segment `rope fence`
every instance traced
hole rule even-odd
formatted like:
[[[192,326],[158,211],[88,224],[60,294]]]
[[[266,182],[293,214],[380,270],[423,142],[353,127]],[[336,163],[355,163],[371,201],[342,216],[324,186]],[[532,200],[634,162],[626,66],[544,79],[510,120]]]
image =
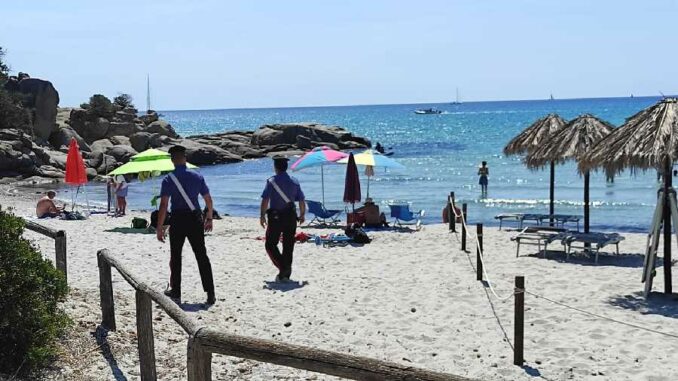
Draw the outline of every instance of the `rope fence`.
[[[458,212],[453,191],[448,198],[449,231],[458,235],[455,224],[460,220],[462,231],[461,250],[465,252],[469,258],[469,264],[478,275],[477,279],[484,282],[488,301],[508,344],[514,350],[514,364],[522,366],[524,362],[523,357],[524,329],[524,294],[529,295],[594,318],[619,324],[636,329],[672,338],[678,339],[678,335],[661,331],[616,319],[567,304],[525,289],[523,276],[516,276],[512,294],[500,295],[495,288],[495,284],[490,278],[487,264],[484,259],[484,254],[482,242],[482,224],[477,224],[476,234],[469,233],[467,222],[467,205],[462,203],[462,211]],[[514,311],[514,343],[510,342],[502,323],[495,311],[490,295],[494,296],[498,301],[503,302],[513,298],[515,302]],[[476,252],[476,265],[475,267],[466,249],[466,239],[468,234],[469,239],[475,240]],[[491,293],[487,293],[488,288]]]

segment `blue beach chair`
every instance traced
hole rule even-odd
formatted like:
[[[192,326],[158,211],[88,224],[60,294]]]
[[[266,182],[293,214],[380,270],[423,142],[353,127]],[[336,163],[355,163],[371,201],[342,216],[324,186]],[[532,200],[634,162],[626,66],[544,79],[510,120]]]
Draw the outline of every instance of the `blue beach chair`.
[[[307,200],[305,201],[308,206],[308,211],[315,216],[309,223],[308,226],[334,226],[339,225],[340,221],[338,217],[342,210],[327,210],[324,205],[320,202],[316,201]]]
[[[403,226],[403,222],[409,222],[413,221],[418,230],[421,226],[421,218],[424,216],[425,212],[424,210],[420,210],[416,213],[411,211],[408,204],[390,204],[391,217],[394,218],[394,224],[402,228]]]

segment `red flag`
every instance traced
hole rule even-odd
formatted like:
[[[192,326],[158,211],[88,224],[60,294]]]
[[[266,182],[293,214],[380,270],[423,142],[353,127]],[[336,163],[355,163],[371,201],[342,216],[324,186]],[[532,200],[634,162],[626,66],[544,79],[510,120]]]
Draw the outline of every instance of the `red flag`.
[[[86,168],[77,142],[73,137],[70,143],[66,161],[66,165],[65,182],[68,184],[76,185],[87,184],[87,179]]]

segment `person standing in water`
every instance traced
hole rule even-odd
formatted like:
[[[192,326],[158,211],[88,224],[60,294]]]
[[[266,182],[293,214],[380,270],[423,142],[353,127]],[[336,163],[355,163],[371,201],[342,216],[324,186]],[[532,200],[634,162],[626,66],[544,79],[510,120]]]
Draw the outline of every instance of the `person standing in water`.
[[[487,167],[487,163],[486,161],[482,161],[482,163],[478,170],[479,180],[479,184],[481,187],[481,193],[484,195],[488,194],[487,193],[488,181],[489,172],[489,168]]]

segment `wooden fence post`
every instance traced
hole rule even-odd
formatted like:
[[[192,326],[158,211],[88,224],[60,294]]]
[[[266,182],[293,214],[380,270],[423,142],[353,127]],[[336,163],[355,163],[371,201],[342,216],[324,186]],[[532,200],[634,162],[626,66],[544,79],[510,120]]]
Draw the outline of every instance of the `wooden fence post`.
[[[56,265],[57,269],[63,272],[64,276],[67,281],[67,239],[65,231],[59,230],[54,238],[55,245]]]
[[[101,251],[97,253],[100,282],[100,301],[102,312],[102,325],[106,328],[112,331],[116,331],[115,312],[111,273],[111,266],[103,257]]]
[[[452,233],[456,232],[456,227],[455,208],[454,210],[455,202],[455,193],[450,191],[450,195],[448,199],[448,211],[449,229]]]
[[[152,307],[150,297],[143,291],[137,289],[135,293],[136,299],[136,309],[137,333],[140,367],[140,375],[142,381],[153,381],[157,380],[155,359],[153,330],[152,317]]]
[[[515,300],[514,305],[515,305],[514,318],[514,365],[522,366],[524,361],[524,293],[525,289],[524,282],[524,276],[515,276],[515,285],[514,296]]]
[[[187,357],[187,365],[188,381],[208,381],[212,379],[211,374],[211,361],[212,353],[203,350],[195,336],[190,336],[188,340]]]
[[[483,279],[483,268],[482,255],[481,251],[483,250],[483,224],[477,224],[477,236],[478,244],[476,249],[477,253],[476,267],[477,273],[477,280],[482,281]]]
[[[463,202],[462,207],[462,217],[463,215],[462,224],[462,235],[461,250],[465,252],[466,250],[466,244],[467,232],[466,228],[467,218],[467,204]]]

